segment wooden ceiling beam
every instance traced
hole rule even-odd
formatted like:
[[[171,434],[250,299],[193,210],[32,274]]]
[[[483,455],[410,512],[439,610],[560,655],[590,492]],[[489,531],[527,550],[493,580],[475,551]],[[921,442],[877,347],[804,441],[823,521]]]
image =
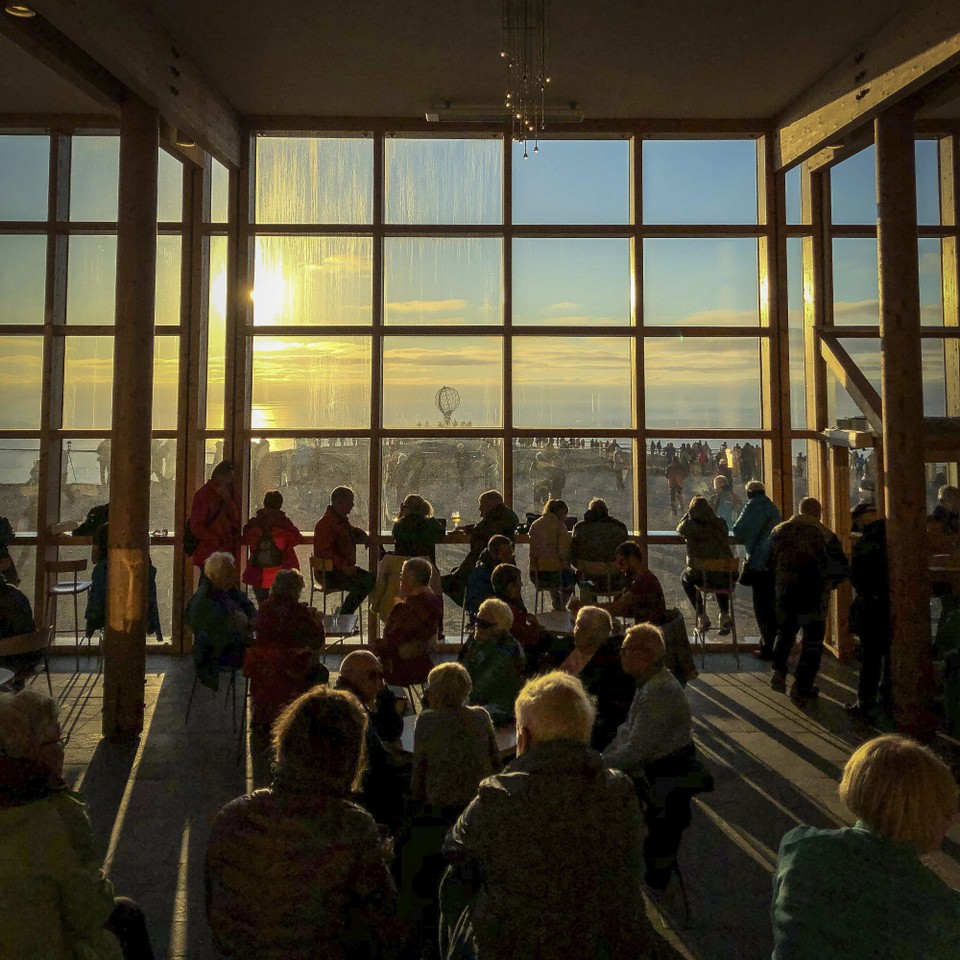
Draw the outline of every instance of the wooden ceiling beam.
[[[48,50],[48,56],[59,57],[59,50],[50,34],[51,30],[87,56],[107,74],[155,108],[171,126],[186,134],[205,150],[230,167],[239,167],[243,142],[241,118],[236,109],[213,85],[153,14],[134,0],[97,0],[96,4],[75,0],[30,0],[39,16],[21,21],[20,33],[35,36],[34,43]]]
[[[841,142],[826,147],[814,154],[806,161],[812,172],[831,168],[851,157],[872,144],[874,139],[872,123],[867,123],[846,135]]]
[[[882,435],[882,402],[879,394],[836,338],[827,333],[821,333],[821,353],[827,365],[867,419],[872,429]]]
[[[871,37],[855,49],[776,118],[775,160],[778,170],[792,167],[826,147],[842,142],[846,135],[872,120],[888,107],[916,93],[960,63],[960,5],[954,0],[926,0],[919,4],[909,4]]]

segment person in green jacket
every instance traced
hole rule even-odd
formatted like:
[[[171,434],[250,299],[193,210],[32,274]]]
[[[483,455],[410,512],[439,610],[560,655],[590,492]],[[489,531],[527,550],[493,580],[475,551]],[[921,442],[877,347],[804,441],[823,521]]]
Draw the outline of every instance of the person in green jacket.
[[[781,843],[774,883],[772,914],[775,960],[956,960],[960,946],[960,895],[923,864],[919,857],[937,851],[958,814],[958,788],[949,768],[927,748],[905,736],[885,735],[865,743],[852,756],[845,767],[839,790],[840,798],[859,819],[855,826],[827,831],[804,825],[787,832]]]
[[[67,789],[62,777],[64,750],[56,700],[29,688],[15,694],[0,694],[0,918],[0,956],[25,960],[153,960],[143,912],[132,900],[114,897],[112,884],[104,876],[83,797]]]

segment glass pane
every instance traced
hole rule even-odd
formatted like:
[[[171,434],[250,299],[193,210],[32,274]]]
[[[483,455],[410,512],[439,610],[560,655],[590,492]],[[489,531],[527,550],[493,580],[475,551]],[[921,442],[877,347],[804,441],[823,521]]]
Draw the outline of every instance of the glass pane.
[[[932,238],[925,238],[918,241],[921,316],[921,324],[927,326],[943,326],[943,294],[941,264],[941,240]]]
[[[756,140],[643,140],[643,217],[645,223],[680,224],[757,224],[757,149]]]
[[[46,236],[11,236],[0,236],[0,324],[41,324],[44,320],[46,252]]]
[[[795,512],[800,500],[809,495],[818,496],[818,491],[811,491],[809,487],[809,463],[810,449],[815,447],[815,441],[797,440],[792,440],[791,445],[793,460],[793,489],[794,501],[789,512]]]
[[[502,170],[503,144],[501,138],[487,139],[409,139],[397,137],[387,139],[385,145],[386,209],[385,220],[389,223],[429,224],[492,224],[502,222]]]
[[[499,238],[386,238],[385,243],[384,315],[386,324],[500,324],[502,320],[503,279],[502,242]]]
[[[351,515],[351,522],[367,529],[369,507],[369,440],[364,438],[339,437],[331,439],[299,438],[274,438],[251,441],[250,517],[263,505],[263,495],[270,490],[279,490],[284,498],[283,509],[287,515],[306,535],[311,536],[314,526],[326,507],[330,492],[338,485],[350,486],[356,494],[355,508]],[[309,580],[309,563],[302,558],[302,567]]]
[[[260,135],[256,141],[256,216],[258,223],[370,223],[372,219],[372,192],[373,146],[371,139],[352,138],[268,137]]]
[[[627,238],[578,239],[574,238],[518,239],[514,241],[513,270],[513,323],[520,324],[567,326],[580,325],[630,325],[632,312],[631,245]]]
[[[150,552],[150,559],[156,570],[156,584],[158,608],[163,637],[169,640],[172,636],[173,573],[174,569],[174,548],[170,546],[152,545]],[[157,638],[148,635],[148,643]]]
[[[918,224],[925,225],[940,225],[940,216],[939,149],[937,140],[918,140],[915,147]]]
[[[646,338],[645,347],[646,426],[654,428],[748,428],[761,426],[759,340],[751,338]]]
[[[61,454],[60,519],[82,521],[93,506],[108,502],[110,493],[110,477],[112,453],[112,444],[108,438],[78,438],[63,440]]]
[[[43,367],[42,362],[43,337],[1,336],[0,341],[0,369],[4,372],[0,382],[0,427],[7,429],[36,429],[40,427]]]
[[[791,421],[795,428],[804,428],[806,421],[805,363],[803,324],[802,253],[802,238],[787,238],[787,282],[789,342],[790,401]]]
[[[214,236],[209,239],[209,278],[208,301],[206,394],[206,429],[222,429],[224,420],[225,365],[227,270],[227,237]]]
[[[178,222],[182,221],[183,189],[183,164],[166,151],[161,149],[158,158],[158,210],[157,219],[161,222]]]
[[[446,529],[450,532],[456,525],[454,515],[459,512],[462,524],[476,521],[477,499],[482,492],[491,489],[502,489],[502,444],[500,440],[459,437],[455,435],[441,438],[395,438],[383,441],[381,467],[382,487],[381,496],[383,532],[389,535],[398,516],[400,503],[410,493],[416,493],[430,501],[434,509],[434,516],[446,519]]]
[[[75,221],[116,221],[118,208],[119,136],[74,136],[72,140],[70,208],[70,220]]]
[[[287,237],[257,237],[255,245],[255,282],[251,296],[254,302],[254,325],[272,325],[338,325],[371,323],[372,240],[368,238],[291,236]]]
[[[879,325],[879,301],[877,241],[871,238],[841,238],[833,240],[834,323],[838,325]]]
[[[696,239],[663,238],[643,240],[644,320],[645,325],[704,325],[708,326],[759,325],[758,278],[758,241],[750,238]]]
[[[157,430],[173,430],[177,428],[177,421],[179,386],[179,359],[180,341],[178,336],[157,336],[154,341],[153,400],[153,428]]]
[[[800,167],[794,167],[785,174],[785,191],[786,223],[791,224],[802,224],[802,208]]]
[[[457,426],[496,427],[501,425],[502,371],[502,337],[451,337],[385,337],[383,343],[383,423],[384,427],[441,426],[448,425]]]
[[[69,241],[69,251],[66,314],[67,322],[74,325],[111,325],[115,323],[115,299],[117,244],[116,236],[96,236],[70,236]]]
[[[859,338],[855,339],[842,339],[838,342],[846,351],[877,392],[881,392],[881,358],[879,338]],[[838,419],[858,417],[864,416],[861,410],[827,367],[827,400],[828,424],[835,425]]]
[[[875,224],[877,219],[875,148],[872,144],[860,152],[836,165],[830,170],[831,185],[832,222],[838,224]]]
[[[944,342],[938,340],[923,340],[921,343],[922,353],[923,403],[925,417],[946,417],[945,370]]]
[[[64,338],[65,348],[63,400],[63,427],[67,429],[109,429],[111,425],[112,407],[114,337],[83,337],[71,336]]]
[[[512,210],[513,222],[520,224],[626,224],[632,222],[630,146],[629,139],[613,140],[551,140],[543,142],[539,154],[526,161],[522,160],[523,144],[513,143],[512,152],[513,181]]]
[[[0,516],[7,517],[16,532],[36,531],[39,466],[39,440],[0,439]],[[21,579],[29,583],[28,596],[32,590],[32,582],[26,581],[22,567],[16,557],[16,548],[11,553]]]
[[[732,527],[746,502],[745,484],[751,480],[763,480],[763,458],[762,441],[758,439],[702,440],[687,436],[650,441],[645,452],[647,476],[647,508],[648,530],[660,532],[673,532],[693,496],[698,495],[706,497],[716,512]],[[681,463],[682,471],[671,471],[674,480],[682,478],[682,486],[671,484],[667,477],[667,468],[675,457]],[[725,484],[719,477],[727,479],[729,492],[719,493]]]
[[[177,442],[175,438],[155,438],[151,441],[150,508],[150,530],[158,535],[172,534],[175,526],[174,516],[177,464]]]
[[[926,481],[926,511],[928,515],[934,511],[938,501],[938,492],[941,487],[949,484],[956,485],[960,465],[956,462],[925,463]]]
[[[552,337],[515,337],[513,343],[513,412],[515,425],[525,427],[605,427],[628,428],[633,427],[633,340],[624,338]]]
[[[210,222],[217,223],[224,223],[228,222],[229,196],[229,170],[213,158],[211,164],[210,191]]]
[[[222,438],[208,438],[204,443],[204,481],[209,480],[213,470],[217,463],[221,462],[224,457],[224,442]]]
[[[0,220],[38,221],[47,219],[49,180],[49,136],[0,135]]]
[[[176,325],[180,323],[181,265],[181,237],[177,235],[162,235],[157,237],[156,292],[155,316],[157,325]]]
[[[368,426],[370,415],[370,362],[371,340],[366,337],[325,338],[315,337],[275,337],[260,336],[252,338],[253,364],[251,425],[253,429],[319,428],[336,429]]]
[[[610,514],[623,522],[630,531],[636,527],[633,512],[633,444],[630,439],[621,437],[597,438],[566,438],[520,438],[514,442],[514,508],[522,522],[526,513],[541,514],[546,497],[559,497],[567,501],[570,517],[581,520],[591,499],[598,496],[607,502]]]

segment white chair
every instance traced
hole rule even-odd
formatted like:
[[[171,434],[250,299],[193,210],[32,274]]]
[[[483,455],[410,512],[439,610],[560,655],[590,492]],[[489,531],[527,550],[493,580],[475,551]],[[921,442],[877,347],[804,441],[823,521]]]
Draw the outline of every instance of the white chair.
[[[693,568],[694,572],[703,575],[703,583],[696,585],[701,607],[704,611],[707,597],[712,596],[716,598],[727,596],[729,604],[731,636],[737,671],[740,669],[738,638],[734,600],[734,590],[739,574],[739,560],[736,556],[728,559],[704,560],[697,562]],[[694,641],[700,645],[701,655],[701,668],[704,668],[707,631],[700,627],[700,617],[695,622]],[[712,580],[719,585],[713,586],[708,583]]]

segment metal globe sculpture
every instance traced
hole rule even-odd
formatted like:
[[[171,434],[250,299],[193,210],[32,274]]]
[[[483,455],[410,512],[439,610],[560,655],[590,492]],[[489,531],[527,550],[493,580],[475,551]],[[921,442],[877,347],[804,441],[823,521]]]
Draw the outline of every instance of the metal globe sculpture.
[[[435,398],[435,403],[443,418],[444,425],[450,425],[451,417],[460,404],[460,396],[458,392],[455,388],[448,386],[442,386],[437,392]]]

